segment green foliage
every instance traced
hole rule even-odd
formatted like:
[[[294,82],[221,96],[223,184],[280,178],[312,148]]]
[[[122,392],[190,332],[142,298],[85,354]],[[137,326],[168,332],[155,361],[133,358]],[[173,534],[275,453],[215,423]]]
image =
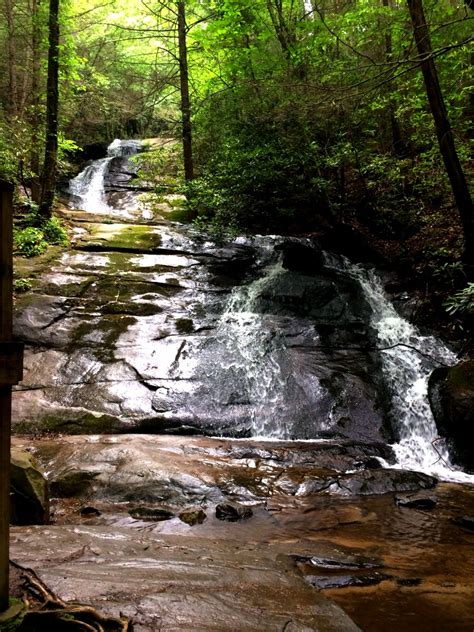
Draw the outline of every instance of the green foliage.
[[[450,297],[444,304],[446,311],[451,315],[458,314],[466,315],[470,314],[470,315],[474,314],[474,282],[469,282],[467,286]]]
[[[181,163],[181,149],[178,143],[173,139],[160,139],[157,141],[150,141],[145,147],[145,151],[131,159],[138,164],[138,182],[148,186],[152,185],[156,193],[165,193],[182,186],[183,171]]]
[[[29,291],[31,289],[32,285],[30,280],[24,278],[14,279],[13,288],[15,293],[25,293]]]
[[[42,230],[45,238],[48,243],[56,245],[68,245],[69,241],[67,232],[60,220],[56,217],[52,217],[42,224]]]
[[[46,251],[48,244],[57,245],[68,245],[69,241],[67,232],[59,218],[53,217],[46,219],[40,214],[37,205],[29,203],[29,213],[24,217],[22,229],[15,227],[14,232],[14,243],[17,254],[27,257],[37,256]]]
[[[291,139],[282,137],[270,126],[249,124],[241,127],[233,142],[228,141],[215,148],[202,176],[192,183],[188,196],[193,210],[199,218],[209,220],[218,226],[237,229],[247,228],[265,230],[285,229],[285,224],[296,218],[302,223],[309,217],[313,218],[316,207],[324,204],[323,191],[326,185],[325,180],[313,177],[318,171],[318,160],[314,149],[302,147],[298,153]]]
[[[16,230],[14,233],[14,243],[16,251],[19,254],[26,257],[33,257],[42,254],[48,248],[48,243],[44,237],[43,231],[38,228],[32,227],[28,227],[21,230]]]

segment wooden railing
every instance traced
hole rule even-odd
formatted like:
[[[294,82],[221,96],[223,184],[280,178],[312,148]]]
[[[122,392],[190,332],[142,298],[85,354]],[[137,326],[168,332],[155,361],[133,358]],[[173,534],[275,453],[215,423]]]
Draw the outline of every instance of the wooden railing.
[[[13,265],[12,261],[13,231],[13,212],[12,208],[13,186],[9,183],[0,180],[0,613],[8,609],[9,597],[9,528],[10,506],[10,454],[11,432],[11,395],[12,385],[16,384],[22,379],[23,365],[23,345],[12,341],[13,285]]]

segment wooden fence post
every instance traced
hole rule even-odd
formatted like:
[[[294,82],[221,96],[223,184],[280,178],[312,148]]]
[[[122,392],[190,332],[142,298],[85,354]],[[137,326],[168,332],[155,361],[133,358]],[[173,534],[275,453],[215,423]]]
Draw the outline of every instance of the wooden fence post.
[[[13,212],[12,208],[13,188],[12,184],[0,180],[0,612],[7,610],[9,603],[9,528],[10,506],[10,453],[11,431],[11,387],[22,379],[23,351],[23,345],[12,342],[13,282],[13,265],[12,261],[13,231]]]

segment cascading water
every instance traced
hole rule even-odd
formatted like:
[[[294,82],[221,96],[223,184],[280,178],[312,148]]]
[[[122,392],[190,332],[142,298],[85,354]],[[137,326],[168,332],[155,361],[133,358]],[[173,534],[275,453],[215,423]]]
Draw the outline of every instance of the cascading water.
[[[345,266],[348,273],[358,280],[373,310],[371,323],[376,331],[385,381],[391,395],[391,417],[399,433],[399,442],[393,445],[397,460],[397,466],[409,469],[419,470],[452,480],[472,482],[473,477],[457,471],[451,466],[448,452],[444,440],[439,437],[428,398],[428,380],[433,369],[439,366],[450,366],[456,363],[456,355],[439,340],[433,336],[422,335],[413,325],[399,315],[386,296],[380,279],[374,271],[346,262]]]
[[[116,138],[109,146],[107,150],[107,157],[95,161],[87,167],[73,179],[69,182],[69,191],[72,197],[71,206],[89,212],[100,214],[117,211],[117,209],[110,206],[107,202],[104,186],[104,178],[110,164],[114,158],[122,156],[130,156],[137,153],[141,143],[138,141],[124,141]]]
[[[399,467],[432,473],[446,479],[472,481],[472,477],[455,470],[451,465],[444,441],[439,438],[428,399],[428,379],[433,369],[441,365],[453,365],[456,361],[456,355],[434,336],[423,335],[410,323],[399,315],[385,294],[380,280],[375,272],[336,257],[327,257],[327,266],[348,275],[358,283],[371,310],[370,324],[376,335],[383,381],[391,398],[390,415],[400,440],[393,446]],[[242,388],[253,405],[248,412],[252,435],[276,439],[304,438],[295,428],[294,420],[298,418],[298,408],[303,405],[289,385],[292,377],[288,370],[288,351],[287,342],[267,314],[262,313],[259,297],[285,272],[280,261],[264,266],[258,279],[233,291],[220,320],[217,332],[219,341],[226,349],[226,355],[230,360],[223,370],[244,368],[245,378]],[[313,437],[332,429],[332,410],[323,410],[321,403],[328,393],[314,374],[310,397],[313,419],[318,418],[319,430]],[[313,341],[316,346],[321,343],[315,331]],[[308,389],[299,396],[308,396]],[[326,420],[320,419],[326,413]]]
[[[240,383],[240,398],[253,403],[249,412],[249,422],[253,436],[281,439],[290,439],[284,413],[286,383],[278,359],[279,354],[285,349],[279,334],[265,326],[263,318],[256,305],[256,300],[263,286],[279,275],[282,270],[281,263],[276,263],[265,268],[261,276],[253,283],[234,290],[220,319],[217,331],[217,339],[226,349],[226,355],[229,359],[227,366],[221,366],[220,370],[231,370],[236,367],[245,367],[245,374]]]
[[[439,439],[427,396],[428,378],[435,366],[455,364],[456,356],[433,336],[425,336],[399,315],[385,295],[380,281],[374,272],[337,257],[326,256],[325,271],[317,286],[312,284],[312,272],[293,275],[283,266],[274,248],[286,242],[284,238],[267,237],[250,240],[259,258],[259,277],[233,289],[217,321],[215,331],[198,350],[194,359],[198,376],[180,377],[183,393],[174,396],[170,380],[164,380],[162,403],[155,397],[155,410],[186,419],[223,419],[223,426],[230,429],[240,423],[239,433],[275,439],[311,439],[346,436],[346,424],[353,424],[357,414],[367,428],[375,414],[367,403],[379,386],[366,377],[374,368],[359,370],[358,362],[370,362],[370,353],[364,352],[369,341],[356,338],[344,349],[344,337],[327,341],[320,332],[325,328],[350,332],[363,319],[368,320],[377,338],[379,372],[391,398],[390,415],[400,439],[394,447],[399,466],[437,474],[443,478],[473,482],[472,478],[452,469],[444,443]],[[70,191],[77,199],[75,206],[90,212],[120,215],[122,211],[110,206],[104,190],[104,176],[114,157],[131,155],[139,150],[140,142],[116,140],[108,147],[108,157],[94,162],[70,182]],[[354,297],[354,289],[347,290],[333,275],[350,277],[369,308],[360,307],[344,315],[347,305]],[[308,301],[313,295],[322,301],[315,316]],[[183,398],[185,379],[190,379],[192,386]],[[352,372],[347,379],[339,377],[347,366]],[[359,433],[362,440],[372,441],[378,438]],[[305,304],[303,310],[294,309],[300,298]],[[333,315],[326,313],[326,304],[333,304]],[[308,247],[312,246],[308,240],[293,240]],[[369,389],[357,400],[359,389]],[[333,280],[338,288],[332,299]],[[324,345],[329,345],[329,355],[325,355]],[[339,310],[345,320],[341,325]],[[347,354],[340,357],[337,350]]]

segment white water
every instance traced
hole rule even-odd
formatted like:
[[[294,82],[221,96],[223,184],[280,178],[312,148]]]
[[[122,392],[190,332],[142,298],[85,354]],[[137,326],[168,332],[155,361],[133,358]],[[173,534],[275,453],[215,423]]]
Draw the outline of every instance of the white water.
[[[228,366],[220,367],[225,370],[244,367],[245,373],[245,383],[240,385],[243,397],[253,404],[250,409],[250,423],[252,430],[252,436],[276,439],[289,439],[289,433],[283,413],[285,405],[285,381],[277,357],[285,348],[277,333],[265,326],[262,315],[257,307],[257,299],[264,286],[281,273],[283,269],[279,262],[265,268],[261,277],[249,284],[234,289],[219,322],[217,330],[217,340],[227,348]]]
[[[114,157],[121,156],[132,155],[136,153],[140,144],[138,141],[123,141],[119,139],[115,139],[109,146],[107,152],[107,157],[102,159],[96,160],[69,182],[69,192],[78,199],[75,203],[74,200],[71,205],[82,210],[99,214],[103,214],[111,212],[117,213],[117,209],[110,206],[107,202],[104,187],[104,177],[110,163]]]
[[[397,459],[397,467],[416,470],[435,475],[443,479],[461,482],[474,482],[474,478],[455,469],[451,464],[444,440],[439,437],[428,399],[428,380],[432,370],[438,366],[456,364],[456,355],[439,340],[433,336],[422,335],[413,325],[399,315],[385,294],[380,280],[374,271],[346,262],[345,266],[348,273],[358,280],[373,311],[371,323],[377,333],[377,345],[380,350],[383,371],[386,383],[391,393],[392,420],[396,424],[400,437],[399,442],[393,446]]]
[[[420,471],[448,480],[474,483],[474,477],[455,469],[451,464],[444,440],[439,437],[428,399],[428,378],[435,367],[456,364],[457,356],[436,337],[420,333],[415,326],[399,315],[385,294],[380,280],[375,271],[345,261],[341,264],[344,271],[358,281],[372,310],[371,324],[375,332],[385,384],[391,395],[391,416],[399,434],[399,442],[393,445],[397,460],[395,467]],[[281,360],[285,352],[285,342],[278,333],[278,328],[269,326],[259,304],[258,298],[269,284],[283,272],[281,263],[273,263],[263,269],[260,277],[249,284],[234,289],[219,322],[218,337],[227,348],[228,366],[221,368],[244,367],[246,392],[250,401],[254,403],[250,416],[253,437],[286,440],[291,439],[291,426],[288,418],[287,379],[281,369]],[[325,394],[317,378],[312,384],[313,400]],[[341,269],[340,258],[327,263]]]

